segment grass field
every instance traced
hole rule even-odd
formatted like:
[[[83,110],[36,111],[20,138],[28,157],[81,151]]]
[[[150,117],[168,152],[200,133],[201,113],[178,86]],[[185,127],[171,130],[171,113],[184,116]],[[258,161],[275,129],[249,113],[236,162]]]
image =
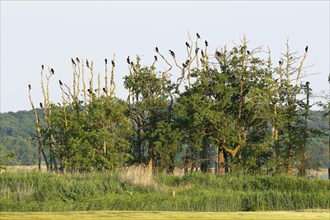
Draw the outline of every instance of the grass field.
[[[280,211],[278,212],[142,212],[120,211],[107,211],[85,212],[53,212],[49,213],[45,212],[4,212],[0,213],[0,219],[3,220],[30,220],[47,219],[51,220],[68,219],[77,220],[108,219],[142,219],[146,220],[151,219],[206,219],[218,219],[225,220],[229,219],[246,220],[260,219],[265,220],[281,220],[285,219],[294,220],[306,219],[315,220],[319,220],[323,219],[327,220],[330,218],[330,214],[329,210],[321,210],[317,211],[291,212]]]

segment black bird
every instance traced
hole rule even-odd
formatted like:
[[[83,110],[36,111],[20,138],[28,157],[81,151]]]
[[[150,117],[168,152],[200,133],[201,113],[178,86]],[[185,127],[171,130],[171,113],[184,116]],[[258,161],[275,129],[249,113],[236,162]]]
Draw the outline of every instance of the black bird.
[[[307,54],[308,50],[308,46],[305,47],[305,51]]]
[[[197,32],[196,35],[199,40],[200,38],[200,36]]]
[[[130,59],[128,55],[127,59],[127,63],[130,64]]]
[[[130,63],[133,67],[134,64],[132,60]]]
[[[63,86],[63,84],[61,80],[59,80],[60,87],[61,86]]]
[[[221,56],[221,53],[218,51],[216,51],[216,56],[219,57]]]
[[[188,66],[184,63],[182,63],[182,66],[185,68]]]
[[[185,43],[188,48],[190,48],[190,46],[188,42]]]
[[[112,60],[111,62],[113,67],[115,67],[115,62]]]
[[[190,62],[190,60],[186,60],[185,64],[188,65]]]
[[[205,40],[205,41],[205,45],[207,48],[208,44],[207,40]]]
[[[199,48],[196,48],[195,51],[196,54],[198,54]]]
[[[43,108],[43,105],[40,101],[40,107]]]
[[[103,89],[103,90],[106,94],[106,89],[104,88]]]
[[[175,58],[175,53],[171,50],[169,50],[170,53],[173,58]]]
[[[204,53],[202,49],[201,52],[202,57],[204,57]]]
[[[55,69],[51,68],[51,73],[54,74],[54,70]]]
[[[105,59],[105,64],[107,64],[107,59]]]
[[[157,46],[155,49],[155,50],[158,54],[159,52],[159,50]]]
[[[41,65],[42,70],[44,70],[44,65]]]
[[[28,86],[29,90],[31,90],[31,85],[29,83]]]
[[[78,57],[76,57],[76,60],[79,64],[80,61]]]
[[[91,89],[86,90],[90,93],[92,93]]]
[[[282,65],[282,61],[280,59],[279,64],[280,65]]]
[[[306,83],[307,88],[310,84],[310,82],[308,80]]]
[[[76,65],[76,64],[73,58],[71,58],[72,64],[75,65]]]
[[[87,59],[86,60],[86,65],[89,69],[89,63]]]
[[[250,51],[248,50],[247,49],[247,54],[250,55]]]
[[[159,60],[158,59],[156,55],[154,57],[155,61]]]

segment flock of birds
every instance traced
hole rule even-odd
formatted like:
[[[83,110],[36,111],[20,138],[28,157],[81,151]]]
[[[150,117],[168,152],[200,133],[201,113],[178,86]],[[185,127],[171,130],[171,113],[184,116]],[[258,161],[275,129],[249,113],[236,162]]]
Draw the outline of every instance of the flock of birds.
[[[72,57],[71,60],[72,64],[76,66],[76,62],[79,63],[81,62],[77,56],[75,61]],[[133,65],[135,64],[131,61],[129,55],[127,58],[127,62],[129,65]],[[186,62],[181,65],[185,68],[189,65],[190,61],[191,60],[187,60]],[[174,58],[175,58],[175,52],[171,50],[169,50],[170,55]],[[215,54],[218,57],[222,56],[220,55],[222,54],[218,51],[216,51]],[[50,73],[54,75],[55,73],[54,69],[52,67],[50,70]],[[187,42],[185,42],[185,44],[187,48],[191,48],[190,44]],[[89,62],[86,58],[86,64],[87,68],[90,68]],[[206,47],[210,46],[209,45],[207,40],[204,41]],[[158,53],[159,53],[159,48],[157,47],[155,47],[155,52]],[[114,60],[111,60],[111,63],[114,68],[115,66],[115,64]],[[305,52],[307,53],[309,49],[307,45],[305,48]],[[199,33],[196,33],[197,38],[200,39],[201,39]],[[59,83],[62,88],[63,84],[61,80],[59,80]],[[156,61],[159,60],[158,59],[156,55],[154,57],[155,62]],[[106,59],[105,58],[105,62],[106,66],[108,64],[108,60]],[[204,57],[204,53],[202,49],[201,52],[202,57]],[[248,50],[247,49],[247,54],[249,55],[252,53]],[[30,91],[31,89],[31,85],[29,83],[28,87]],[[196,48],[195,52],[198,53],[199,48]],[[281,61],[279,61],[279,65],[281,65],[284,63]],[[41,65],[41,69],[44,70],[44,65]],[[42,103],[40,103],[40,107],[43,108]],[[106,90],[107,89],[103,88],[103,91],[106,92]],[[90,89],[88,89],[88,92],[91,93]]]

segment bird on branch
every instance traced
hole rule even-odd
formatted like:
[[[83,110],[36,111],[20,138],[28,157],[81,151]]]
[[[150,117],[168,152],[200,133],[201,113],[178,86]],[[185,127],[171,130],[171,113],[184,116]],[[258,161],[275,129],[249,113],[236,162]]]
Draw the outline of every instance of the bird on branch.
[[[59,80],[60,87],[61,86],[63,86],[63,84],[61,80]]]
[[[157,46],[155,49],[156,53],[159,53],[159,50]]]
[[[190,46],[188,42],[185,43],[188,48],[190,48]]]
[[[308,50],[308,46],[305,47],[305,51],[307,54]]]
[[[105,59],[105,64],[107,64],[107,59]]]
[[[171,50],[169,50],[170,53],[173,58],[175,58],[175,53]]]
[[[71,58],[71,61],[73,65],[77,65],[76,64],[73,58]]]
[[[55,69],[51,68],[51,72],[54,76],[54,70]]]
[[[197,38],[200,39],[200,37],[199,33],[196,33]]]
[[[113,67],[115,67],[115,62],[112,60],[111,62]]]
[[[205,45],[207,48],[208,44],[207,40],[205,40],[205,41]]]
[[[31,90],[31,85],[29,83],[28,86],[29,90]]]
[[[89,63],[87,59],[86,60],[86,65],[89,69]]]

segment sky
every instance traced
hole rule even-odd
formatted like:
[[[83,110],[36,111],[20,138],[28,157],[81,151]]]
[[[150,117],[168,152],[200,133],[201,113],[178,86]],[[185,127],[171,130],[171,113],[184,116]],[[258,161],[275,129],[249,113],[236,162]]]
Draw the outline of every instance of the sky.
[[[305,46],[310,46],[305,66],[310,66],[306,72],[312,76],[302,79],[310,82],[314,93],[329,92],[329,84],[327,80],[329,72],[329,1],[44,1],[1,1],[1,89],[0,112],[27,110],[31,109],[28,97],[28,83],[32,86],[31,94],[35,105],[43,100],[40,85],[40,75],[41,65],[54,68],[55,74],[50,83],[50,98],[55,103],[60,102],[60,91],[58,80],[71,84],[72,78],[71,57],[79,57],[83,59],[93,60],[95,72],[104,74],[104,58],[111,60],[114,55],[116,63],[115,79],[117,86],[116,95],[121,98],[126,99],[128,93],[123,86],[123,77],[129,73],[126,63],[127,56],[134,57],[138,54],[143,65],[151,65],[155,53],[153,49],[157,46],[169,58],[168,50],[173,49],[179,59],[185,60],[185,43],[188,39],[188,33],[194,38],[197,31],[203,40],[207,40],[210,46],[209,51],[212,55],[216,49],[225,45],[229,48],[242,39],[245,34],[251,48],[261,46],[266,50],[270,48],[274,64],[281,58],[281,53],[285,52],[287,39],[291,50],[303,54]],[[160,64],[156,67],[163,71],[165,65]]]

